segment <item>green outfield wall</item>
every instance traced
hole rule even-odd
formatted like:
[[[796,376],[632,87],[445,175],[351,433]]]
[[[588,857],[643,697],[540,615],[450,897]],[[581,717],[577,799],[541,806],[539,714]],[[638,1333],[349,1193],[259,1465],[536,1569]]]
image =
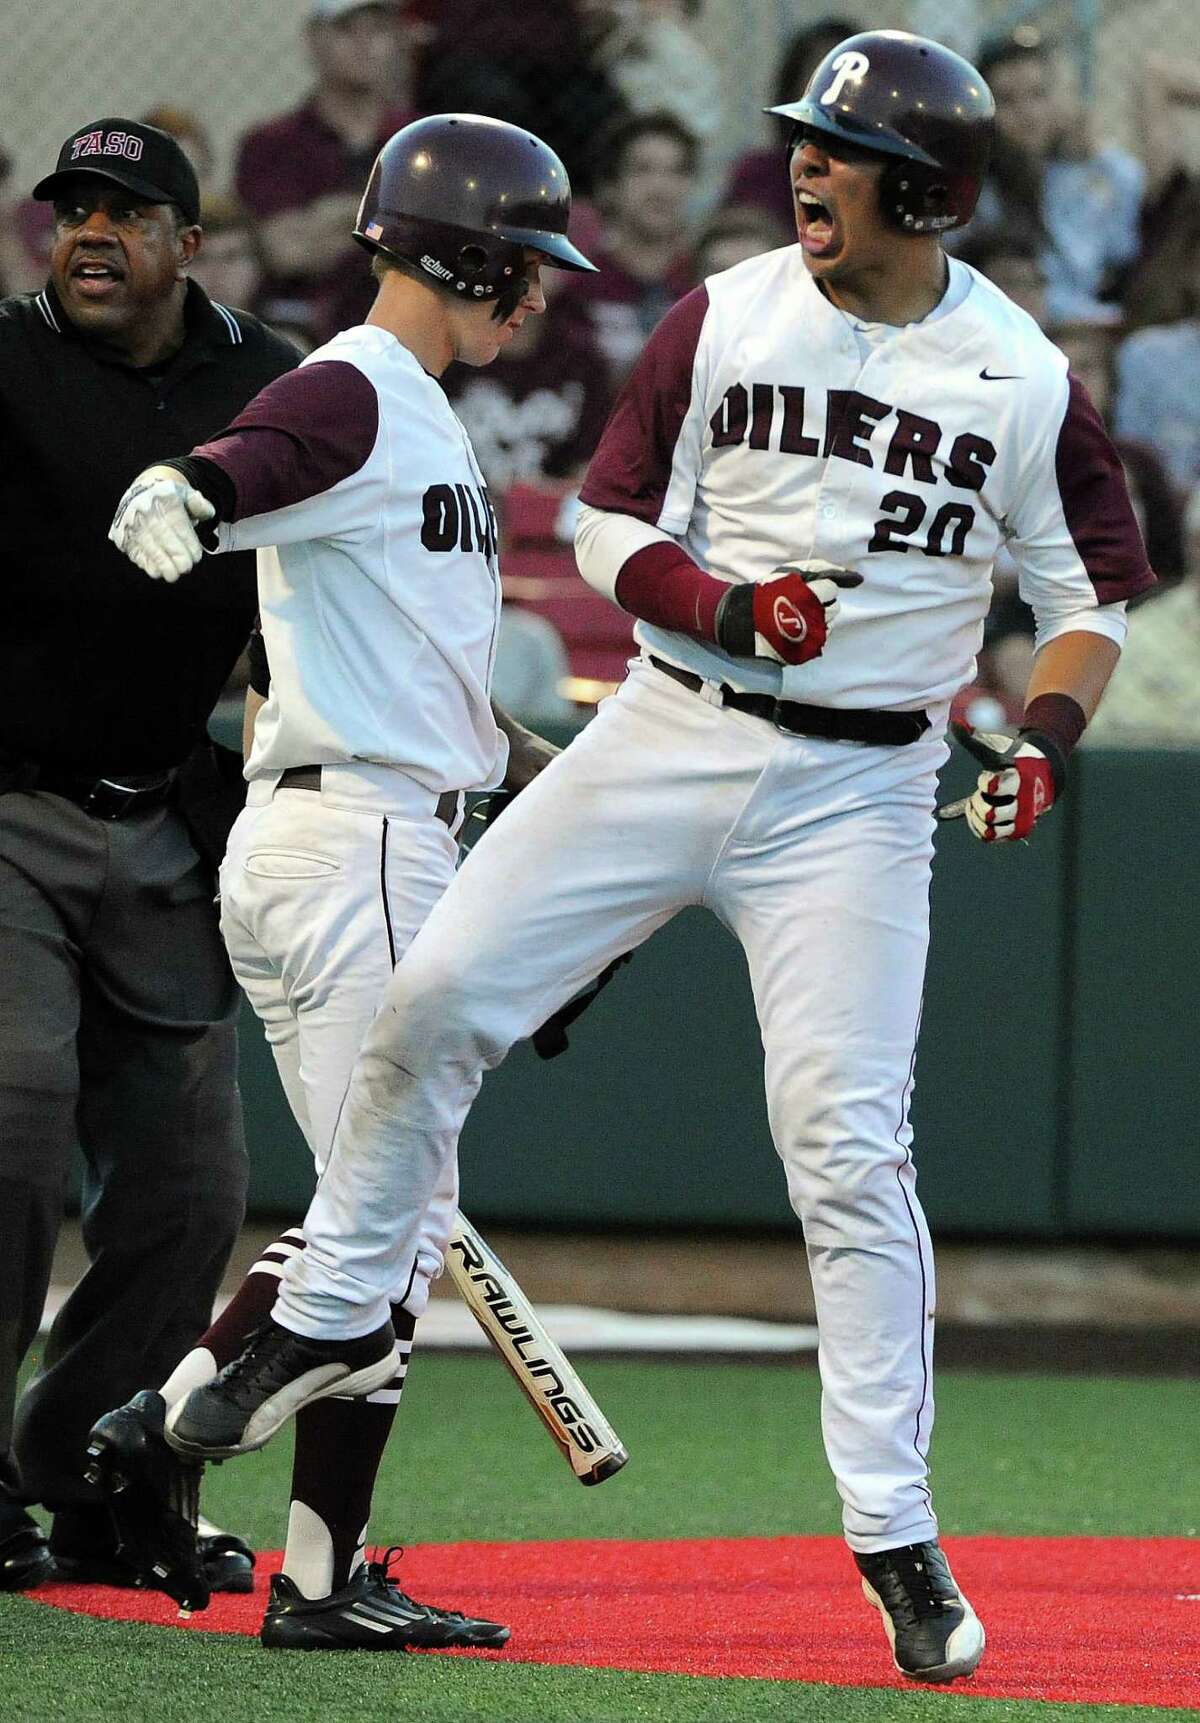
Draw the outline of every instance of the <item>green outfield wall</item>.
[[[1028,845],[980,847],[960,823],[940,829],[933,887],[933,936],[913,1109],[921,1189],[933,1228],[943,1234],[1200,1236],[1200,913],[1200,754],[1081,751],[1073,765],[1071,792]],[[741,949],[713,917],[690,910],[654,937],[575,1028],[569,1053],[546,1064],[523,1044],[486,1080],[462,1143],[463,1207],[481,1221],[630,1226],[788,1225],[790,1213],[765,1119],[759,1038]],[[253,1167],[252,1206],[296,1218],[311,1189],[310,1162],[280,1095],[258,1028],[248,1010],[242,1025],[242,1082]],[[963,793],[972,774],[956,759],[943,775],[946,796]]]

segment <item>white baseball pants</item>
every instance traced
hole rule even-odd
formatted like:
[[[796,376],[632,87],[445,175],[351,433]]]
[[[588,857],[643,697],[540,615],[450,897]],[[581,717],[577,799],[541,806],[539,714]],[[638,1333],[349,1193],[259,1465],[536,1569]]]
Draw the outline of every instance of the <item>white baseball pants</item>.
[[[475,848],[394,973],[355,1069],[329,1163],[304,1227],[309,1248],[286,1268],[275,1316],[295,1331],[315,1337],[360,1336],[385,1320],[390,1292],[410,1274],[481,1075],[618,954],[637,945],[685,905],[705,904],[739,937],[747,956],[763,1041],[770,1122],[795,1209],[803,1223],[819,1321],[824,1437],[852,1548],[866,1553],[936,1536],[925,1462],[933,1416],[931,1369],[934,1280],[929,1236],[915,1193],[907,1117],[926,957],[935,773],[946,754],[940,739],[892,749],[789,737],[761,720],[726,710],[641,661],[580,737],[517,800]],[[646,1030],[664,1060],[673,1052],[670,1000]]]
[[[323,1174],[354,1063],[398,961],[454,875],[458,845],[432,811],[436,797],[389,767],[325,767],[320,791],[275,788],[273,780],[256,782],[233,829],[221,873],[221,927],[235,975],[264,1026],[286,1096],[314,1157],[318,1174]],[[444,1248],[457,1207],[457,1158],[452,1154],[439,1170],[413,1249],[385,1295],[418,1317],[426,1306],[430,1280],[441,1274]]]

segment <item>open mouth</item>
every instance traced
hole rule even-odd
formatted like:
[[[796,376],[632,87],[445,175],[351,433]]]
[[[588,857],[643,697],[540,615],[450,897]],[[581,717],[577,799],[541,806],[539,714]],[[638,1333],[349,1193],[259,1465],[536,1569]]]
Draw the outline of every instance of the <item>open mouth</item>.
[[[89,298],[100,298],[112,292],[124,279],[124,272],[114,264],[105,260],[84,258],[75,263],[70,272],[71,282],[78,292]]]
[[[840,236],[835,217],[831,209],[814,194],[801,188],[796,191],[798,237],[803,248],[809,255],[817,257],[830,255],[840,247]]]

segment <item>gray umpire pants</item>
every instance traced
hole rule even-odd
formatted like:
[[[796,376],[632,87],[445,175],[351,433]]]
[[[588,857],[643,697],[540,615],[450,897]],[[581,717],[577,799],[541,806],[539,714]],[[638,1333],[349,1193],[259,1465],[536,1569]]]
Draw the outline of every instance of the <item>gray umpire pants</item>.
[[[166,804],[107,822],[48,792],[0,795],[0,1481],[0,1497],[63,1507],[94,1498],[81,1475],[87,1432],[100,1413],[164,1378],[209,1322],[212,1301],[244,1213],[246,1161],[236,1076],[236,989],[218,932],[211,872],[199,859],[178,813]],[[78,1149],[83,1161],[82,1230],[90,1267],[63,1306],[42,1348],[37,1372],[14,1409],[17,1372],[39,1329],[72,1159]]]

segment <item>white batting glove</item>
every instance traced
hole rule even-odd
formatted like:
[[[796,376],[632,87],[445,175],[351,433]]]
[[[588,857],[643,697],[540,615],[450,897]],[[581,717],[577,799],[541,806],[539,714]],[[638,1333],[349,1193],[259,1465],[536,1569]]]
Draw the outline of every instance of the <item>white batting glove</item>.
[[[212,504],[173,467],[158,464],[141,471],[122,497],[107,537],[150,577],[173,582],[199,562],[204,551],[193,524],[211,519],[216,512]]]

